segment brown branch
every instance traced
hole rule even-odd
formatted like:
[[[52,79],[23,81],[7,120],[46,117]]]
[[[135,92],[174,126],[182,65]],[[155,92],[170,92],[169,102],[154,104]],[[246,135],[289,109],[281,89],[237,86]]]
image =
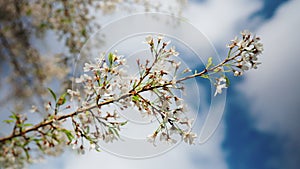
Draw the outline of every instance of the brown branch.
[[[37,131],[40,128],[45,126],[50,125],[56,121],[60,121],[74,116],[78,114],[95,108],[99,108],[102,106],[107,105],[111,103],[117,102],[122,99],[129,97],[135,94],[137,94],[155,89],[166,87],[166,86],[176,84],[189,79],[201,76],[208,72],[212,72],[216,69],[222,66],[226,63],[234,59],[238,56],[239,56],[239,53],[231,57],[226,59],[220,63],[214,66],[209,69],[205,69],[199,73],[184,77],[175,81],[176,82],[171,81],[162,85],[158,85],[149,87],[145,87],[138,91],[132,91],[128,93],[123,95],[120,97],[116,99],[104,101],[100,103],[97,102],[96,104],[86,108],[80,108],[76,111],[72,113],[66,115],[56,116],[56,118],[49,120],[44,121],[37,124],[32,127],[22,131],[22,132],[17,133],[13,132],[11,135],[4,137],[0,138],[0,143],[3,142],[13,139],[13,138],[23,136],[28,133],[33,131]]]
[[[56,118],[49,120],[44,121],[39,123],[35,125],[34,126],[22,131],[22,132],[17,133],[13,132],[11,135],[4,137],[0,138],[0,143],[3,142],[13,139],[13,138],[23,136],[28,133],[33,131],[37,131],[40,128],[49,125],[53,124],[56,121],[60,121],[74,116],[80,113],[82,113],[88,110],[90,110],[98,107],[99,106],[107,105],[111,103],[116,102],[127,97],[131,96],[132,94],[129,93],[122,96],[117,99],[113,100],[108,100],[101,103],[97,105],[93,105],[89,107],[85,108],[80,108],[76,111],[72,113],[64,115],[58,116],[56,116]]]

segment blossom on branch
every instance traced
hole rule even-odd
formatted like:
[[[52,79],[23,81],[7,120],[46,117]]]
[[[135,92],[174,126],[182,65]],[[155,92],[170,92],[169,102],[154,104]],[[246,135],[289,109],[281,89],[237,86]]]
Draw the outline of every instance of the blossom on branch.
[[[215,64],[213,58],[209,58],[204,70],[190,75],[191,69],[186,69],[180,72],[181,64],[178,60],[179,54],[173,46],[169,47],[170,41],[165,42],[162,35],[146,37],[146,44],[149,48],[152,58],[144,61],[137,60],[138,72],[137,77],[130,75],[126,68],[126,58],[116,52],[111,52],[100,55],[95,61],[90,61],[83,66],[83,74],[74,79],[76,88],[69,90],[57,97],[55,92],[49,89],[53,99],[45,104],[44,108],[48,115],[38,124],[29,124],[25,115],[14,113],[4,122],[14,125],[12,133],[5,137],[0,138],[0,162],[9,161],[9,164],[23,167],[25,161],[31,161],[34,157],[33,149],[38,149],[39,155],[59,155],[65,146],[71,146],[81,154],[85,153],[87,148],[98,151],[100,142],[111,144],[122,139],[119,133],[127,122],[120,117],[120,111],[128,110],[138,110],[142,116],[146,115],[154,118],[158,124],[152,135],[147,137],[147,141],[155,146],[159,143],[176,144],[179,138],[188,144],[195,144],[196,134],[192,132],[194,120],[188,116],[189,108],[184,99],[176,94],[185,90],[184,81],[196,77],[208,79],[215,82],[216,89],[214,96],[221,94],[223,90],[229,87],[229,80],[225,73],[233,72],[235,76],[240,76],[243,72],[256,69],[259,64],[258,60],[263,51],[263,47],[259,37],[253,36],[247,31],[242,31],[242,39],[236,38],[230,43],[228,55],[222,62]],[[75,102],[79,105],[72,113],[65,113],[64,110],[69,109],[67,98],[71,102]],[[33,106],[31,112],[37,112],[43,111]],[[71,123],[71,127],[62,124],[67,121]],[[17,159],[24,159],[17,163]],[[180,78],[179,74],[185,76]],[[5,165],[4,169],[10,167]]]

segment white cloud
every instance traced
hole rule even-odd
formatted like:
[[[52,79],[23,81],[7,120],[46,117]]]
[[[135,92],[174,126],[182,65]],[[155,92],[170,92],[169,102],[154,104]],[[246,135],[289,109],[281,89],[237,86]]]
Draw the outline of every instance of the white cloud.
[[[299,55],[300,51],[299,44],[300,35],[298,31],[300,30],[300,21],[297,17],[299,14],[300,1],[293,1],[281,7],[281,8],[272,20],[264,24],[256,33],[262,37],[265,50],[261,59],[263,63],[258,70],[249,72],[244,83],[240,85],[241,90],[245,92],[252,99],[254,106],[253,113],[256,115],[259,127],[266,130],[286,133],[299,128],[300,126],[297,118],[300,109],[299,100],[300,100],[299,77],[300,68],[298,64],[300,60]]]
[[[182,143],[170,151],[160,156],[153,158],[137,160],[121,158],[113,155],[104,151],[101,152],[87,151],[85,155],[78,155],[74,153],[70,152],[66,152],[61,158],[57,159],[52,158],[44,163],[36,164],[29,167],[33,169],[42,168],[46,169],[50,168],[71,169],[80,169],[87,168],[92,169],[105,168],[142,169],[166,169],[164,168],[180,169],[184,168],[191,169],[209,169],[213,168],[222,169],[227,169],[226,163],[224,159],[225,156],[221,149],[222,149],[221,145],[224,138],[224,131],[225,129],[224,124],[221,124],[217,131],[210,140],[206,143],[202,145],[197,144],[192,146]]]
[[[185,17],[201,31],[208,36],[208,38],[216,45],[220,45],[225,48],[225,44],[230,40],[236,35],[236,28],[237,24],[242,23],[250,16],[250,14],[257,10],[261,5],[261,3],[257,1],[237,0],[230,0],[226,1],[218,0],[209,0],[202,3],[197,3],[191,2],[183,16]]]
[[[283,155],[285,168],[299,168],[299,161],[295,159],[299,156],[300,146],[299,144],[300,138],[299,132],[300,126],[299,120],[300,116],[300,106],[299,102],[300,98],[300,81],[299,77],[300,68],[299,64],[300,60],[299,56],[300,52],[299,42],[300,36],[300,20],[296,17],[299,16],[300,1],[293,0],[287,3],[279,9],[273,19],[263,25],[256,33],[261,36],[265,47],[265,51],[261,59],[263,63],[258,70],[249,72],[244,82],[239,87],[241,91],[246,93],[251,101],[252,107],[251,111],[256,121],[257,128],[263,131],[273,133],[280,137],[282,141],[282,145],[284,149]]]
[[[68,156],[67,163],[63,169],[78,169],[87,168],[91,169],[106,168],[114,168],[147,169],[154,169],[152,168],[161,169],[165,168],[180,169],[182,168],[195,169],[201,168],[206,169],[214,168],[223,169],[227,169],[226,164],[223,159],[223,155],[220,151],[221,147],[220,146],[223,139],[223,128],[219,128],[218,132],[212,138],[209,142],[203,145],[198,145],[190,146],[183,143],[174,149],[167,153],[163,155],[153,158],[148,159],[138,160],[125,159],[114,156],[105,152],[98,153],[90,152],[83,156],[72,155]],[[197,163],[197,165],[194,164]]]

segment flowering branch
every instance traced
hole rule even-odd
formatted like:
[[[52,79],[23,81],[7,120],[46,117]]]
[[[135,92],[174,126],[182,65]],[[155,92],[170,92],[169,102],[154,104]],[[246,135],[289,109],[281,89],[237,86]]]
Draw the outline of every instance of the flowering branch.
[[[151,36],[146,37],[146,43],[149,45],[152,56],[152,60],[147,60],[143,63],[137,59],[137,65],[139,69],[139,77],[133,77],[129,76],[126,70],[126,59],[116,53],[103,54],[97,59],[95,63],[85,63],[83,70],[85,73],[74,80],[77,83],[82,85],[75,90],[69,90],[59,97],[49,88],[55,104],[49,102],[45,107],[45,111],[50,114],[42,121],[35,125],[26,123],[27,118],[18,114],[12,114],[9,120],[4,121],[9,124],[14,124],[14,129],[10,135],[0,138],[0,147],[3,151],[0,154],[0,162],[9,161],[17,166],[23,166],[25,161],[30,162],[34,159],[32,151],[34,147],[39,149],[40,155],[57,155],[62,152],[65,145],[70,145],[80,153],[84,153],[85,149],[84,139],[89,143],[91,149],[99,150],[98,141],[111,142],[120,139],[119,133],[122,126],[126,124],[126,121],[120,121],[118,110],[131,109],[138,109],[142,115],[153,116],[159,124],[153,134],[148,136],[148,141],[156,145],[158,135],[160,141],[166,142],[172,144],[178,142],[173,135],[179,135],[187,144],[194,144],[196,134],[192,132],[192,125],[193,119],[189,119],[186,114],[188,108],[185,104],[183,99],[177,96],[174,92],[177,90],[184,91],[183,82],[189,79],[197,77],[205,78],[215,82],[216,89],[215,96],[222,93],[222,89],[229,87],[229,80],[224,74],[224,72],[233,72],[235,76],[240,76],[246,71],[252,68],[256,68],[260,63],[256,61],[263,50],[259,37],[253,36],[247,31],[243,31],[241,40],[236,38],[228,45],[229,49],[228,56],[221,62],[214,65],[211,58],[208,59],[205,69],[188,76],[189,68],[179,72],[180,62],[176,61],[176,58],[179,54],[174,47],[168,48],[169,42],[163,42],[163,37],[159,36],[156,39]],[[68,114],[63,114],[63,110],[71,108],[69,106],[65,106],[67,94],[71,101],[77,100],[78,104],[81,105],[76,111]],[[67,129],[62,123],[70,119],[73,129]],[[115,105],[117,108],[108,112],[104,107],[110,105]],[[33,112],[40,111],[34,106]],[[178,78],[181,72],[185,77]],[[219,75],[215,80],[212,75]]]

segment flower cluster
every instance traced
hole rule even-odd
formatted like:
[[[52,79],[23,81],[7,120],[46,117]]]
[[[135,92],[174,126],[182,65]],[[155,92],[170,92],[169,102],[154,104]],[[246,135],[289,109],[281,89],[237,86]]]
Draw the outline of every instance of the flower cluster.
[[[256,69],[259,64],[262,64],[256,60],[258,60],[258,56],[263,52],[263,45],[260,41],[260,38],[256,36],[251,36],[250,32],[246,30],[245,30],[241,32],[242,38],[240,39],[236,37],[235,38],[228,46],[230,50],[230,54],[234,55],[234,64],[231,66],[235,76],[239,76],[243,74],[243,72],[248,70],[252,68]],[[231,57],[230,55],[227,57]]]
[[[12,114],[8,120],[4,121],[9,124],[14,124],[13,135],[20,137],[15,137],[10,140],[0,141],[0,161],[1,167],[6,168],[24,168],[24,160],[30,163],[42,160],[44,155],[56,156],[61,154],[68,143],[66,134],[68,131],[62,127],[61,122],[55,120],[53,116],[48,116],[45,120],[46,123],[47,121],[46,119],[56,122],[51,123],[51,125],[44,125],[44,123],[41,123],[34,126],[30,123],[27,122],[27,117],[24,115],[16,114]],[[25,134],[33,128],[37,128],[37,130],[27,134]],[[37,110],[35,107],[34,109],[36,112]],[[31,153],[34,151],[36,153]]]
[[[127,76],[123,68],[126,63],[125,57],[118,55],[116,53],[102,54],[97,58],[95,62],[85,63],[83,69],[84,74],[77,78],[75,78],[75,83],[79,84],[79,89],[74,90],[68,89],[68,93],[73,101],[74,97],[81,106],[79,108],[80,113],[72,117],[72,122],[75,132],[75,136],[71,144],[82,154],[84,151],[84,144],[83,139],[89,140],[91,149],[99,149],[98,143],[101,139],[105,142],[111,142],[118,139],[121,126],[125,125],[127,121],[118,121],[119,116],[116,110],[108,111],[105,106],[111,103],[113,103],[119,106],[125,107],[129,103],[124,101],[125,97],[123,96],[129,93],[129,82],[123,81]]]
[[[184,141],[193,145],[196,134],[191,132],[192,126],[192,119],[189,119],[186,114],[188,110],[182,98],[176,95],[174,91],[182,91],[184,88],[182,84],[177,81],[178,73],[184,74],[190,71],[188,70],[178,71],[181,63],[176,60],[176,57],[180,54],[176,51],[174,46],[168,48],[169,42],[163,42],[163,36],[158,35],[156,39],[151,36],[146,37],[146,43],[149,45],[152,56],[152,61],[146,60],[146,64],[142,64],[138,61],[140,77],[135,82],[133,86],[133,102],[138,109],[148,115],[154,116],[158,122],[159,126],[153,134],[148,136],[148,141],[156,145],[156,139],[159,135],[159,140],[168,143],[176,143],[175,134],[179,135]],[[154,96],[151,98],[147,98],[147,93]]]
[[[223,73],[229,72],[233,72],[234,76],[240,76],[244,74],[242,73],[251,69],[257,69],[258,64],[262,64],[258,61],[258,57],[262,54],[263,50],[263,45],[260,41],[260,37],[253,36],[249,31],[245,30],[241,32],[242,38],[235,37],[228,46],[229,50],[228,54],[225,60],[218,64],[213,64],[212,57],[209,58],[205,70],[195,75],[196,76],[200,76],[204,78],[213,79],[216,75],[217,73],[218,78],[214,78],[216,79],[214,84],[216,89],[214,96],[222,93],[222,89],[226,88],[230,85],[229,78]]]
[[[243,72],[252,69],[257,69],[257,66],[262,63],[258,61],[258,56],[262,55],[263,49],[263,45],[260,41],[260,37],[254,36],[247,30],[245,30],[241,32],[242,37],[241,38],[235,37],[236,38],[230,42],[232,43],[228,45],[229,50],[227,58],[220,64],[213,68],[215,72],[221,72],[221,73],[230,71],[234,73],[234,76],[239,76],[243,75]],[[225,75],[221,75],[221,77],[217,79],[215,84],[216,88],[215,97],[218,93],[220,94],[222,93],[222,89],[228,88],[229,84],[229,80]],[[224,67],[220,68],[219,66],[223,66],[228,68],[228,70],[224,70]]]
[[[179,54],[174,47],[168,47],[170,42],[163,42],[163,36],[158,36],[155,40],[152,36],[148,36],[145,41],[149,45],[152,57],[143,63],[139,59],[136,61],[139,71],[138,77],[133,77],[128,74],[125,67],[126,62],[125,58],[114,53],[104,54],[97,58],[95,63],[85,63],[83,69],[84,74],[74,80],[81,85],[83,89],[74,91],[69,89],[68,92],[72,99],[75,95],[81,103],[80,109],[86,110],[75,117],[80,120],[73,119],[73,124],[77,137],[73,143],[77,145],[81,137],[85,138],[95,146],[100,139],[106,142],[111,142],[118,139],[120,128],[126,122],[117,122],[118,116],[118,110],[131,109],[138,109],[143,116],[154,116],[159,125],[157,129],[152,136],[154,142],[157,135],[160,135],[160,140],[171,143],[178,142],[170,136],[178,133],[185,142],[190,144],[194,143],[195,134],[191,132],[192,122],[186,115],[187,108],[182,99],[174,94],[175,91],[179,91],[184,89],[182,84],[177,82],[177,73],[185,74],[190,70],[184,70],[179,73],[180,62],[176,61],[176,58]],[[105,106],[109,104],[113,104],[119,108],[114,110],[112,114],[105,111]],[[85,98],[80,97],[79,91],[83,91]],[[82,149],[83,143],[78,148]]]

